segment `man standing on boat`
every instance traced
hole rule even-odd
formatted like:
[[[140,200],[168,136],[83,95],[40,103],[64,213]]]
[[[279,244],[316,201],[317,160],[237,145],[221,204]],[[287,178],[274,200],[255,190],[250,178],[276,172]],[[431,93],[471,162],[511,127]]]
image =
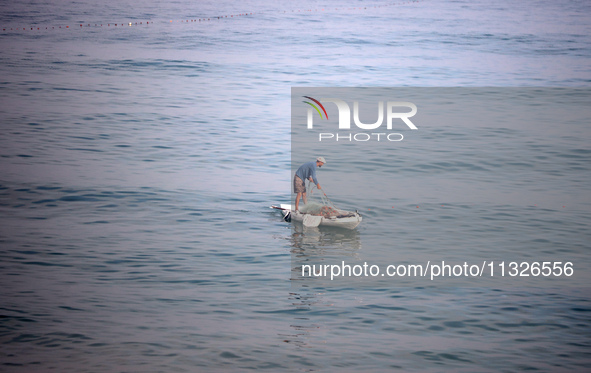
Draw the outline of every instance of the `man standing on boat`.
[[[304,204],[307,204],[307,197],[306,193],[305,180],[308,179],[316,185],[318,189],[322,189],[316,177],[316,168],[320,167],[326,163],[325,159],[322,157],[318,157],[314,163],[314,161],[305,163],[299,167],[295,174],[294,179],[294,193],[297,193],[295,207],[295,211],[299,211],[299,203],[301,198],[303,197]]]

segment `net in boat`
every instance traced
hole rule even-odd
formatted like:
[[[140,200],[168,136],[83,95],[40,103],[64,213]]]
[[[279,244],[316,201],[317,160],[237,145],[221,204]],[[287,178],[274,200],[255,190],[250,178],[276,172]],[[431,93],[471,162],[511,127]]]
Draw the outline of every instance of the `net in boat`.
[[[311,215],[316,216],[321,216],[327,218],[341,218],[352,217],[356,216],[355,212],[340,209],[335,206],[326,195],[323,190],[319,190],[313,187],[314,188],[310,188],[310,196],[308,199],[308,203],[301,207],[300,208],[300,212]],[[313,195],[320,195],[320,201],[317,200],[317,198],[313,198]]]

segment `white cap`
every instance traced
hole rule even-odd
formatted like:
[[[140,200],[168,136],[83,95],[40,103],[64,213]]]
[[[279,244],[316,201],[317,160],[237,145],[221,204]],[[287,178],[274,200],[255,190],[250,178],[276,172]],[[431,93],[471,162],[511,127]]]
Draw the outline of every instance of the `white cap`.
[[[326,162],[324,158],[325,157],[321,157],[321,156],[317,158],[316,161],[322,162],[322,163],[326,164]]]

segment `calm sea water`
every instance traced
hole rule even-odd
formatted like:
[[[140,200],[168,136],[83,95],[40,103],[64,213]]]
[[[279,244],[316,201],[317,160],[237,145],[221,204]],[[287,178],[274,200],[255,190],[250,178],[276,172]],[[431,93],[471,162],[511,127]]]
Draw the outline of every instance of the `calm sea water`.
[[[290,90],[292,86],[423,86],[438,87],[525,86],[587,88],[591,79],[590,3],[583,1],[427,1],[370,8],[387,3],[258,1],[201,3],[181,0],[169,3],[36,1],[25,4],[0,1],[0,116],[0,359],[1,371],[170,372],[265,370],[270,371],[518,371],[583,371],[591,368],[591,307],[588,286],[549,286],[528,282],[511,288],[481,287],[364,285],[354,281],[336,285],[322,280],[292,284],[292,260],[387,259],[417,251],[438,257],[447,252],[456,260],[469,260],[488,255],[503,259],[522,249],[532,261],[540,256],[573,260],[583,273],[589,265],[591,164],[590,129],[583,120],[543,126],[543,130],[439,127],[424,132],[397,149],[396,191],[370,189],[360,206],[332,180],[329,164],[319,172],[336,202],[362,209],[366,221],[355,231],[293,229],[267,207],[290,199]],[[352,169],[379,169],[388,163],[378,156],[351,162]],[[180,22],[223,15],[223,21]],[[391,232],[375,228],[392,220]]]

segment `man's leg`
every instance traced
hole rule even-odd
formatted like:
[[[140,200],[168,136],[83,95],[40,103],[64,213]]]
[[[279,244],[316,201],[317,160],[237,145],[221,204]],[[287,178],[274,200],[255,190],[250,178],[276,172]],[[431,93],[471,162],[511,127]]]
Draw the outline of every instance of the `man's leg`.
[[[296,211],[298,211],[299,207],[300,197],[301,199],[302,193],[300,192],[298,192],[296,197],[295,210]]]
[[[303,199],[305,206],[307,203],[307,195],[305,191],[303,194]]]

